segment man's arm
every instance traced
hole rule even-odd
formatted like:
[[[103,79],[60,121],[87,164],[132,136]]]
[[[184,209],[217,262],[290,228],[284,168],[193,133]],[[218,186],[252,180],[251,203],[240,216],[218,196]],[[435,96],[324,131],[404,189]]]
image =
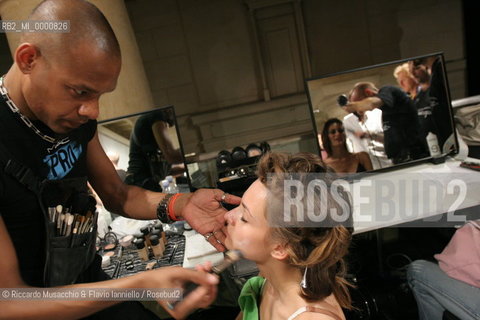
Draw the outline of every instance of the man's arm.
[[[369,97],[362,100],[354,102],[350,102],[342,108],[347,112],[351,113],[355,112],[359,113],[368,111],[372,110],[376,108],[380,108],[383,106],[383,102],[380,98],[376,97]]]
[[[96,134],[94,138],[89,142],[87,150],[87,164],[89,181],[102,200],[107,210],[135,219],[156,219],[157,206],[166,194],[153,192],[134,186],[127,185],[122,182],[104,151]],[[181,194],[176,200],[173,207],[176,217],[185,219],[197,231],[202,234],[215,232],[215,236],[209,237],[209,242],[220,251],[225,251],[223,244],[225,235],[220,231],[224,224],[226,210],[222,207],[221,202],[238,205],[241,199],[232,195],[223,196],[223,191],[216,189],[200,189],[193,193]]]
[[[168,289],[178,288],[189,280],[201,285],[177,305],[171,313],[174,317],[184,317],[193,309],[206,306],[212,302],[215,297],[218,279],[211,275],[204,272],[189,270],[178,267],[171,268],[162,268],[119,279],[92,283],[88,283],[65,286],[56,288],[80,289],[85,288],[91,289],[102,288],[123,289],[136,288],[155,288]],[[0,300],[0,319],[20,319],[24,320],[31,319],[76,319],[85,317],[122,301],[52,300]],[[0,259],[0,288],[34,288],[25,284],[21,277],[18,266],[18,262],[15,250],[2,217],[0,215],[0,252],[2,252],[2,259]],[[166,301],[159,301],[164,307]]]

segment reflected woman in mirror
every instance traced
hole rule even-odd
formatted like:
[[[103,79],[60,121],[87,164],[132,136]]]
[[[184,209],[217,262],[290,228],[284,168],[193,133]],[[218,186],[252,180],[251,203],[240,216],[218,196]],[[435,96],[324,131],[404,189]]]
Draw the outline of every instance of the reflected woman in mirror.
[[[366,152],[353,153],[348,150],[346,140],[346,136],[343,124],[338,118],[333,118],[326,121],[323,128],[321,136],[323,146],[328,156],[323,160],[326,166],[327,166],[337,173],[354,173],[374,170],[369,156]]]
[[[406,92],[412,100],[415,100],[417,96],[423,89],[424,84],[420,83],[417,80],[410,71],[408,63],[404,63],[396,67],[393,74],[398,83],[402,90]]]

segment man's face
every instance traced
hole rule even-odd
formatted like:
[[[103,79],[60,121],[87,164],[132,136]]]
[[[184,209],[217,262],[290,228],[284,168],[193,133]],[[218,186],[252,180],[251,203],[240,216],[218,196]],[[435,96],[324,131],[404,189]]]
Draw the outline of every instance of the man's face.
[[[409,61],[409,70],[410,72],[419,83],[428,83],[430,79],[430,75],[429,74],[426,66],[422,64],[416,64],[412,62],[414,61]]]
[[[92,119],[97,119],[99,112],[99,99],[102,94],[114,90],[120,70],[120,59],[109,56],[105,53],[95,49],[87,44],[81,44],[74,49],[70,49],[59,59],[52,57],[45,58],[41,56],[35,60],[34,65],[22,89],[28,107],[37,119],[41,121],[56,133],[65,134]]]

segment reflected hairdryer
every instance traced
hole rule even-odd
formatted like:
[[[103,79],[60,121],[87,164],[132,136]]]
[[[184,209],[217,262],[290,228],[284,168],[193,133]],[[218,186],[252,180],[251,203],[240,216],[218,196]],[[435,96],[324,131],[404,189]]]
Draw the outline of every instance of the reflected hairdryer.
[[[346,106],[349,102],[347,95],[343,94],[337,97],[337,104],[341,107],[342,107]],[[353,113],[358,119],[362,119],[362,118],[358,112],[353,112]]]
[[[343,94],[337,97],[337,104],[341,107],[343,107],[348,104],[349,100],[348,102],[348,97],[344,94]]]

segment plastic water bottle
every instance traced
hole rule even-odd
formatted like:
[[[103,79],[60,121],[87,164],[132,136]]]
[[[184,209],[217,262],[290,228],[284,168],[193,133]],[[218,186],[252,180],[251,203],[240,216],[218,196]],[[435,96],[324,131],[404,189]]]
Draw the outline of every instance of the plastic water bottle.
[[[430,132],[429,132],[426,138],[428,146],[430,153],[431,156],[435,158],[441,156],[441,153],[437,137],[434,133]]]
[[[171,192],[170,185],[168,181],[168,180],[165,179],[160,182],[160,185],[162,189],[163,194],[164,193],[173,193],[175,192]]]
[[[179,189],[173,177],[174,176],[169,175],[164,178],[169,182],[170,192],[168,193],[178,193],[179,191]]]

